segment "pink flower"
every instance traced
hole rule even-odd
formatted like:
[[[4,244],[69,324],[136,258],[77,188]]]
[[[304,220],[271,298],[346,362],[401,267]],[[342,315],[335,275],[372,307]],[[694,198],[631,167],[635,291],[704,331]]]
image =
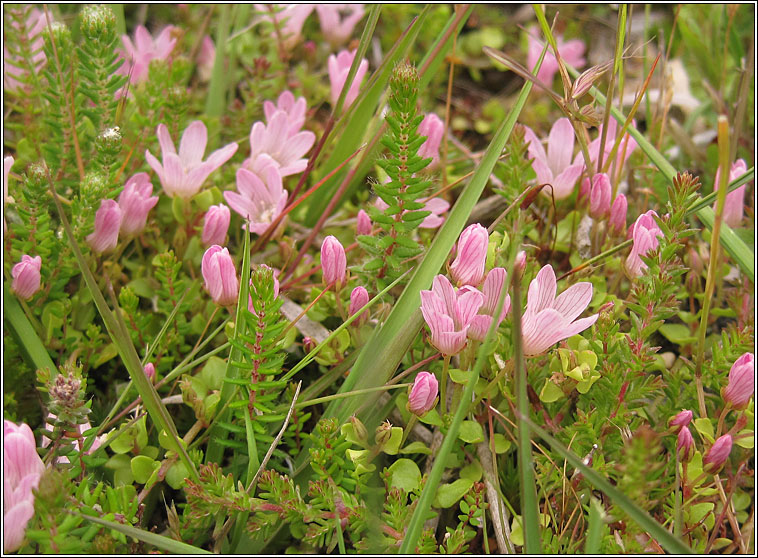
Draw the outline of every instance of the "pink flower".
[[[418,155],[423,158],[432,158],[431,167],[438,165],[440,160],[439,150],[440,144],[444,134],[444,123],[435,113],[428,113],[419,125],[418,134],[427,138],[418,150]]]
[[[692,419],[693,415],[692,411],[688,410],[682,410],[682,411],[670,419],[668,424],[670,428],[678,428],[685,427],[689,425]]]
[[[288,194],[283,188],[281,175],[275,165],[269,164],[261,174],[265,177],[265,182],[256,174],[244,168],[238,169],[236,182],[239,193],[230,191],[224,192],[224,197],[231,208],[249,222],[249,230],[260,235],[264,233],[275,219],[281,214],[286,205]]]
[[[554,270],[551,265],[546,265],[538,273],[536,277],[530,284],[527,296],[527,305],[522,321],[523,350],[525,355],[529,356],[541,354],[556,343],[579,333],[593,325],[598,317],[598,313],[583,319],[576,319],[588,306],[592,298],[593,288],[590,282],[580,282],[573,285],[556,298],[557,286]]]
[[[145,156],[149,165],[158,175],[164,190],[168,196],[179,196],[185,199],[189,199],[200,191],[205,181],[211,173],[220,167],[233,156],[238,147],[237,143],[231,143],[215,151],[203,162],[203,158],[207,144],[207,129],[204,123],[198,120],[191,123],[185,130],[182,136],[178,154],[165,124],[159,124],[156,132],[160,143],[163,160],[163,165],[146,149]]]
[[[145,365],[143,369],[146,376],[151,382],[154,382],[156,377],[156,372],[155,367],[153,363],[149,363]]]
[[[754,355],[750,353],[745,353],[735,361],[731,368],[728,378],[728,383],[722,392],[722,396],[725,402],[729,404],[735,409],[745,409],[754,393],[755,374],[754,359]]]
[[[440,198],[436,197],[426,201],[421,211],[429,211],[432,213],[424,218],[418,226],[420,228],[425,228],[430,229],[437,228],[444,222],[445,218],[440,215],[444,213],[449,209],[450,203]],[[383,211],[389,207],[381,198],[376,198],[374,206]]]
[[[321,247],[321,262],[323,278],[326,285],[329,285],[334,282],[337,289],[345,282],[346,270],[346,257],[344,249],[341,243],[335,237],[330,235],[325,238]]]
[[[95,215],[94,231],[85,238],[96,255],[109,252],[115,249],[117,245],[119,232],[122,222],[123,212],[115,200],[107,199],[103,199],[101,204]]]
[[[621,193],[619,193],[613,203],[611,208],[609,222],[610,230],[617,234],[626,231],[627,201],[625,195]]]
[[[715,474],[723,467],[731,451],[733,441],[731,435],[725,434],[717,439],[703,458],[703,470],[708,473]]]
[[[561,59],[566,63],[578,69],[584,66],[586,62],[583,56],[585,50],[585,46],[584,42],[578,39],[569,40],[564,42],[563,37],[559,35],[556,38],[556,42]],[[549,45],[537,76],[537,78],[549,86],[551,86],[555,75],[559,68],[558,63],[552,49]],[[543,48],[543,43],[535,36],[536,31],[533,27],[528,33],[528,47],[527,68],[531,71],[535,67]]]
[[[609,215],[610,209],[611,196],[612,194],[610,181],[607,174],[601,173],[593,175],[590,193],[590,215],[596,219],[601,219]],[[585,179],[585,182],[589,180]]]
[[[680,462],[689,462],[693,456],[695,451],[694,439],[688,427],[686,425],[681,428],[677,437],[677,447],[676,447]]]
[[[255,9],[264,14],[264,18],[279,26],[279,33],[283,40],[283,46],[290,51],[302,38],[301,32],[305,21],[316,5],[314,4],[270,4],[271,8],[264,4],[255,4]],[[277,34],[272,32],[272,38],[276,40]],[[270,9],[274,9],[276,13],[271,14]]]
[[[290,137],[295,136],[302,128],[305,122],[306,111],[307,107],[305,98],[301,96],[296,100],[293,94],[289,91],[284,91],[279,95],[276,105],[271,101],[265,100],[263,106],[266,119],[269,124],[277,111],[282,111],[286,113],[289,121],[289,125],[287,135]]]
[[[568,197],[573,192],[574,186],[582,171],[584,164],[577,162],[571,163],[575,138],[573,128],[568,118],[560,118],[553,125],[548,137],[547,153],[533,131],[525,125],[525,139],[528,143],[528,155],[533,159],[532,166],[537,176],[538,184],[549,184],[553,187],[543,187],[542,192],[546,195],[553,195],[557,201]]]
[[[736,227],[740,225],[742,221],[744,212],[744,201],[747,184],[746,184],[731,192],[727,193],[723,213],[723,220],[729,227]],[[727,184],[741,177],[747,170],[746,162],[742,159],[739,159],[731,165],[728,182]],[[716,173],[714,187],[714,191],[718,191],[720,184],[720,167]],[[716,208],[716,204],[714,204],[714,212]]]
[[[358,286],[353,289],[350,296],[349,316],[352,316],[362,309],[369,301],[369,296],[367,291],[363,286]],[[368,313],[363,313],[356,321],[359,325],[368,319]]]
[[[210,81],[216,56],[216,52],[214,43],[210,36],[205,35],[201,44],[201,47],[197,57],[197,68],[199,77],[202,82],[206,82]]]
[[[206,288],[214,302],[221,306],[228,306],[236,304],[239,290],[239,283],[236,274],[236,268],[227,248],[222,248],[217,245],[213,245],[204,252],[201,264],[201,269]]]
[[[158,203],[158,196],[151,196],[153,188],[148,174],[143,172],[136,174],[129,179],[119,197],[118,204],[122,212],[122,218],[120,232],[128,236],[138,233],[144,229],[149,211]]]
[[[174,49],[177,39],[170,37],[175,27],[171,25],[164,28],[155,40],[154,40],[144,25],[138,25],[136,30],[134,44],[127,34],[122,36],[124,50],[119,52],[120,57],[125,61],[116,72],[121,75],[128,75],[131,69],[130,84],[136,84],[146,80],[149,72],[149,65],[152,60],[166,60]]]
[[[343,50],[336,55],[331,54],[328,59],[328,70],[331,87],[331,102],[334,107],[336,105],[346,81],[351,66],[358,50],[349,51]],[[363,79],[368,70],[368,60],[362,59],[358,67],[356,74],[346,95],[343,107],[346,110],[358,96]]]
[[[33,490],[37,488],[45,466],[37,453],[34,435],[27,424],[17,425],[10,421],[4,419],[3,452],[3,549],[6,553],[16,551],[22,544],[27,524],[34,514],[34,497]]]
[[[215,244],[220,245],[224,243],[230,222],[230,209],[224,204],[210,206],[204,217],[204,224],[202,234],[202,242],[207,246]]]
[[[364,11],[363,4],[317,4],[316,8],[319,18],[321,30],[324,37],[333,45],[338,45],[347,41],[350,37],[356,25],[364,15]]]
[[[24,300],[30,299],[40,290],[41,274],[41,256],[36,256],[33,258],[28,255],[24,254],[20,262],[16,263],[11,270],[12,280],[12,289],[18,297]]]
[[[658,246],[659,242],[658,238],[663,236],[662,232],[655,221],[653,217],[658,217],[657,212],[650,210],[638,217],[632,228],[633,247],[625,263],[625,267],[629,277],[633,278],[641,275],[644,270],[647,269],[647,265],[641,260],[640,256],[647,255],[650,251],[655,250]]]
[[[258,174],[258,169],[267,166],[273,162],[277,166],[282,177],[302,172],[307,167],[307,159],[303,157],[310,149],[315,141],[315,133],[308,131],[304,131],[291,134],[292,126],[292,121],[289,113],[283,110],[276,110],[267,120],[267,125],[259,121],[252,126],[250,136],[251,156],[243,163],[244,167]]]
[[[451,276],[459,286],[466,284],[474,286],[478,286],[483,281],[489,237],[489,233],[486,228],[479,224],[475,223],[466,228],[460,235],[456,250],[456,257],[449,268]]]
[[[418,373],[409,392],[408,399],[408,410],[412,413],[418,416],[422,416],[434,407],[438,393],[438,381],[434,375],[426,371],[423,371]]]
[[[468,337],[478,341],[484,341],[491,325],[497,306],[500,295],[505,287],[505,282],[507,278],[507,273],[505,269],[500,267],[496,267],[489,272],[482,287],[482,292],[484,296],[484,301],[477,314],[472,320],[468,332]],[[496,329],[501,324],[510,308],[510,296],[506,294],[501,312],[496,325]],[[470,286],[465,286],[461,289],[474,289]]]
[[[627,131],[619,144],[616,154],[616,168],[619,169],[625,164],[638,145]],[[604,167],[609,157],[615,143],[618,126],[614,118],[610,118],[608,125],[608,130],[604,146],[603,165]],[[598,135],[596,139],[591,142],[588,147],[588,151],[593,168],[596,169],[600,150],[603,126],[598,127]],[[584,158],[581,152],[574,158],[574,164],[579,164],[584,170]],[[608,169],[613,169],[612,164]],[[630,125],[634,127],[634,122]]]
[[[369,216],[365,211],[361,209],[357,214],[356,227],[356,235],[370,235],[372,231],[372,224],[371,220]]]
[[[437,275],[434,280],[432,290],[424,290],[420,291],[421,299],[421,310],[425,320],[431,331],[431,343],[444,355],[451,355],[456,354],[465,348],[468,331],[477,313],[484,302],[484,295],[476,289],[460,289],[456,291],[448,279],[442,275]]]
[[[45,14],[39,10],[26,5],[17,9],[26,10],[24,30],[19,30],[15,21],[11,20],[11,24],[17,31],[22,31],[24,38],[28,43],[29,52],[34,53],[31,57],[31,62],[38,74],[46,63],[46,56],[43,50],[44,42],[42,32],[47,26],[47,20]],[[24,68],[28,67],[24,58],[20,52],[11,52],[4,40],[3,88],[7,91],[20,92],[27,88],[26,82],[28,79],[27,72]]]

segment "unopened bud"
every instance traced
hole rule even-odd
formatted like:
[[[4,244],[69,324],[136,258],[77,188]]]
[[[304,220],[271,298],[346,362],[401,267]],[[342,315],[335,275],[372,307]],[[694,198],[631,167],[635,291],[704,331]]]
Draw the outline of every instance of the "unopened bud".
[[[523,251],[519,251],[516,256],[514,262],[514,273],[516,274],[516,278],[520,280],[523,276],[525,270],[526,264],[526,253]]]
[[[317,345],[316,341],[311,338],[312,337],[305,336],[303,339],[303,349],[305,353],[306,354],[307,354],[314,350]]]
[[[359,286],[354,288],[350,295],[349,316],[352,316],[362,309],[369,301],[369,296],[367,291],[363,286]],[[363,312],[356,320],[356,323],[360,324],[366,321],[368,317],[367,313]]]
[[[703,470],[708,473],[715,474],[722,469],[731,451],[732,445],[732,438],[730,434],[725,434],[716,440],[713,445],[703,458]]]
[[[353,430],[356,438],[360,443],[364,445],[368,444],[368,433],[366,428],[364,424],[354,415],[349,419],[353,427]]]
[[[416,377],[413,385],[409,391],[408,400],[408,410],[415,415],[421,416],[425,414],[433,408],[438,394],[438,381],[434,375],[425,371],[421,371]]]
[[[371,220],[369,216],[365,211],[361,209],[357,214],[356,229],[356,235],[370,235],[372,231],[372,224]]]
[[[571,94],[571,98],[576,100],[587,93],[596,80],[602,76],[609,67],[609,62],[601,65],[591,67],[580,75],[576,80],[572,86]]]
[[[156,371],[153,363],[149,363],[144,366],[144,372],[148,379],[152,382],[156,381],[155,380],[156,375]]]
[[[690,423],[692,419],[693,415],[692,411],[688,410],[682,410],[682,411],[670,419],[668,425],[674,432],[683,427],[687,427]]]
[[[380,449],[388,442],[391,437],[392,429],[392,424],[388,421],[386,421],[376,428],[375,442]]]
[[[683,426],[679,432],[677,439],[677,445],[676,449],[680,462],[689,462],[693,457],[695,449],[694,440],[688,426]]]
[[[725,402],[729,404],[733,408],[738,410],[746,408],[754,392],[754,355],[750,353],[746,353],[736,360],[731,368],[728,378],[728,384],[722,391],[722,396]]]

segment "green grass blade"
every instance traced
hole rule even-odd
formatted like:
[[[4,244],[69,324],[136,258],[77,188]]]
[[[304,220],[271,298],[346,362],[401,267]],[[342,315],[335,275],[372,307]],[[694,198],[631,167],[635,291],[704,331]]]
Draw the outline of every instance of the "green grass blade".
[[[584,554],[597,555],[601,552],[601,547],[604,523],[603,518],[604,512],[600,503],[595,497],[591,497],[589,508],[588,528],[586,537],[585,550]]]
[[[529,423],[531,430],[546,442],[572,466],[580,471],[588,482],[597,489],[603,492],[645,531],[661,545],[664,549],[673,554],[691,554],[692,550],[680,540],[667,530],[645,511],[640,508],[630,499],[596,471],[583,463],[582,459],[545,431],[527,418],[525,418]]]
[[[19,345],[26,354],[36,369],[48,369],[52,374],[57,369],[44,345],[29,321],[21,306],[14,295],[10,293],[7,282],[3,281],[3,314],[11,332]]]
[[[83,514],[74,511],[73,514],[93,523],[101,525],[123,534],[171,553],[178,554],[212,554],[211,552],[168,537],[140,529],[127,525]]]
[[[216,48],[216,54],[215,58],[208,90],[208,96],[206,100],[205,113],[210,117],[217,118],[221,116],[224,110],[225,102],[225,95],[227,87],[226,82],[227,74],[224,68],[227,48],[227,41],[230,25],[230,12],[231,6],[223,3],[220,7],[220,20],[218,25],[215,44]]]

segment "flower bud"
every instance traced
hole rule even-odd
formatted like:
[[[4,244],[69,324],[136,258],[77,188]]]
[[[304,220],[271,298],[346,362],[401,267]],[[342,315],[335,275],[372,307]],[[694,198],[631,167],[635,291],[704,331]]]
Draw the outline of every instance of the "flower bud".
[[[147,378],[152,382],[156,381],[155,380],[156,375],[156,371],[153,363],[149,363],[144,366],[144,372]]]
[[[206,213],[204,219],[204,224],[202,234],[202,242],[207,246],[215,244],[222,244],[225,240],[230,222],[230,210],[224,203],[219,205],[211,206]]]
[[[201,269],[206,288],[214,302],[221,306],[230,306],[237,302],[239,287],[235,266],[227,248],[222,248],[217,245],[213,245],[203,254]]]
[[[733,363],[728,378],[728,384],[722,391],[722,396],[725,402],[735,409],[744,409],[748,404],[754,392],[754,355],[750,353],[745,353]]]
[[[356,438],[361,444],[366,445],[368,444],[368,433],[366,428],[364,424],[354,415],[349,419],[352,424],[354,433]]]
[[[33,258],[24,254],[20,262],[14,265],[11,272],[13,278],[12,285],[12,289],[18,297],[24,300],[28,300],[40,290],[40,286],[41,256],[36,256]]]
[[[614,201],[610,211],[609,225],[611,230],[619,234],[626,230],[626,220],[628,204],[625,195],[621,193],[619,193]]]
[[[307,354],[314,350],[317,345],[317,342],[309,336],[305,336],[302,340],[304,353]]]
[[[483,282],[489,237],[487,229],[477,223],[469,226],[461,233],[457,246],[456,258],[450,266],[450,274],[459,286],[467,284],[475,287]]]
[[[158,196],[152,196],[153,187],[150,181],[148,173],[137,173],[129,179],[119,197],[118,204],[122,212],[122,217],[120,231],[124,234],[128,236],[141,232],[145,227],[149,211],[158,203]]]
[[[683,427],[687,427],[690,423],[693,415],[692,411],[688,410],[682,410],[682,411],[670,419],[668,424],[670,428],[675,431]]]
[[[102,254],[113,250],[117,247],[119,231],[121,226],[123,213],[116,200],[104,199],[96,213],[94,232],[87,236],[86,239],[94,252],[98,254]]]
[[[434,375],[425,371],[421,371],[416,377],[414,383],[409,392],[408,399],[408,410],[415,415],[422,416],[433,408],[438,394],[438,381]]]
[[[321,261],[324,284],[329,285],[334,282],[337,289],[345,282],[346,268],[346,256],[342,244],[332,235],[326,237],[321,247]]]
[[[361,209],[358,213],[357,217],[356,226],[356,235],[370,235],[372,231],[372,224],[371,220],[369,216],[365,211]]]
[[[514,271],[516,275],[516,278],[521,279],[524,273],[526,265],[526,255],[525,251],[519,251],[516,256],[514,263]]]
[[[369,296],[367,291],[363,286],[358,286],[352,290],[350,297],[349,316],[352,316],[363,308],[369,302]],[[363,313],[355,322],[359,324],[365,322],[368,316],[367,313]]]
[[[677,445],[676,449],[680,462],[689,462],[693,457],[695,449],[693,436],[687,426],[683,426],[679,432],[677,439]]]
[[[610,211],[611,187],[610,181],[607,174],[606,173],[595,174],[592,180],[592,184],[590,194],[590,215],[596,219],[601,219],[607,216]]]
[[[385,422],[378,426],[376,430],[375,437],[375,442],[380,449],[383,448],[390,439],[392,434],[392,426],[389,421],[385,421]]]
[[[703,470],[708,473],[715,474],[721,470],[725,463],[731,451],[732,445],[732,438],[730,434],[725,434],[716,440],[713,445],[703,458]]]
[[[576,100],[589,91],[595,81],[605,73],[609,66],[609,62],[605,64],[594,66],[583,72],[572,85],[571,94],[571,98]]]

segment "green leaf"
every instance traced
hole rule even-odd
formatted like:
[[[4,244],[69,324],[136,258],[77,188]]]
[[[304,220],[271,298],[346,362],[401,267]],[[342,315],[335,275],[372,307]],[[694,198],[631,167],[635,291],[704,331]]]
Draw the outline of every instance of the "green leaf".
[[[403,454],[418,453],[427,454],[431,454],[431,451],[424,443],[419,441],[415,441],[405,446],[401,449],[399,453]]]
[[[160,468],[160,463],[149,457],[144,455],[140,455],[132,458],[130,463],[131,471],[136,482],[140,484],[145,484],[153,473]]]
[[[436,408],[432,409],[423,415],[419,417],[419,421],[429,425],[438,426],[443,426],[442,420]]]
[[[712,502],[703,502],[701,503],[696,503],[685,507],[685,513],[687,517],[687,522],[690,524],[696,524],[703,520],[705,516],[713,511],[715,504]]]
[[[449,484],[443,484],[438,487],[434,503],[434,507],[441,508],[448,508],[452,506],[456,503],[470,490],[474,483],[474,480],[461,478]]]
[[[396,461],[389,467],[388,471],[390,475],[390,486],[402,489],[408,492],[414,491],[419,487],[421,480],[421,472],[417,464],[412,460],[405,458],[401,458]]]
[[[469,464],[461,469],[459,474],[460,478],[465,479],[469,479],[475,482],[480,481],[482,477],[483,471],[481,464],[476,459]]]
[[[749,449],[753,449],[754,445],[754,432],[751,430],[743,430],[738,433],[737,437],[735,437],[735,444],[743,448]],[[740,437],[744,435],[746,437]]]
[[[696,342],[697,340],[697,336],[691,332],[690,328],[681,324],[664,324],[659,328],[659,332],[667,339],[673,343],[679,345],[684,345]]]
[[[383,452],[389,455],[396,455],[399,451],[400,447],[403,437],[403,429],[399,427],[392,427],[390,437],[382,449]]]
[[[593,496],[591,496],[588,523],[588,527],[585,546],[585,554],[594,555],[600,554],[601,550],[601,544],[603,535],[605,511],[599,501]]]
[[[563,391],[554,383],[548,378],[546,378],[545,383],[539,395],[540,400],[545,403],[551,403],[559,400],[564,397]]]
[[[185,484],[185,479],[189,476],[185,464],[178,462],[172,465],[167,472],[165,479],[171,488],[178,490],[182,488]]]
[[[483,441],[483,430],[481,424],[475,421],[463,421],[459,429],[458,437],[463,441],[467,443],[477,443]]]
[[[494,440],[495,453],[498,454],[506,453],[510,448],[512,444],[510,440],[506,439],[504,435],[500,433],[495,433],[492,439]]]
[[[457,384],[466,385],[468,381],[471,376],[471,372],[466,370],[456,369],[449,369],[449,376],[452,381]]]
[[[715,441],[714,430],[712,422],[707,418],[698,418],[693,421],[694,426],[697,431],[710,442],[712,443]]]

